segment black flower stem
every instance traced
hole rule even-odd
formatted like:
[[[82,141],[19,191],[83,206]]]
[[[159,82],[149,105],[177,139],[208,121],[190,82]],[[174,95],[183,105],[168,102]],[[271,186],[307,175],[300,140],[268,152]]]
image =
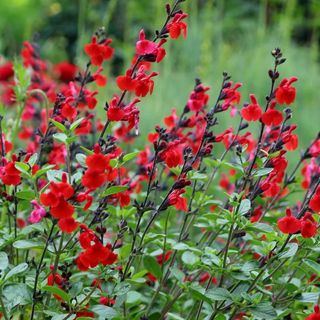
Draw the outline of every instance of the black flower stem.
[[[37,291],[38,279],[41,272],[42,267],[44,258],[53,232],[55,226],[55,222],[53,220],[52,225],[52,227],[51,228],[45,244],[38,266],[36,270],[35,279],[33,289],[32,312],[31,310],[30,320],[33,320],[34,318],[35,308],[37,301]]]

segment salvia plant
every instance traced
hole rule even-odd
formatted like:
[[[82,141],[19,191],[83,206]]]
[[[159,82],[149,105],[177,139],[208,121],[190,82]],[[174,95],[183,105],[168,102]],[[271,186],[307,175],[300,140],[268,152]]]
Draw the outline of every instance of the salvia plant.
[[[187,14],[183,12],[183,0],[166,6],[165,22],[150,40],[142,29],[136,43],[132,65],[115,79],[119,91],[107,101],[103,112],[97,113],[97,86],[106,87],[107,80],[103,73],[103,64],[115,55],[111,39],[107,38],[104,29],[99,29],[84,47],[88,64],[83,68],[65,62],[53,66],[40,58],[38,45],[25,41],[20,59],[0,65],[1,94],[0,143],[1,220],[0,253],[0,302],[2,319],[138,319],[143,320],[164,319],[187,320],[208,319],[319,319],[320,250],[318,229],[320,206],[320,139],[319,134],[299,156],[296,163],[288,164],[287,154],[298,148],[298,137],[295,133],[296,125],[291,122],[296,94],[296,77],[281,78],[280,71],[285,59],[279,48],[272,50],[270,58],[271,67],[267,74],[270,84],[265,97],[243,97],[249,103],[241,103],[240,83],[232,82],[229,74],[223,73],[219,95],[215,98],[210,98],[210,88],[197,79],[186,103],[180,110],[174,109],[146,138],[144,148],[134,142],[139,132],[139,112],[152,112],[152,106],[140,111],[139,101],[152,93],[157,73],[151,69],[166,57],[166,42],[187,36]],[[221,128],[219,118],[223,112],[239,119],[237,127]]]

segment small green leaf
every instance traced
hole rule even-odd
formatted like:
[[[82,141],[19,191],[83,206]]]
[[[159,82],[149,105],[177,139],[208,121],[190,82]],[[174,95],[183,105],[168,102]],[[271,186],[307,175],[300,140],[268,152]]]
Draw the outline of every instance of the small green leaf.
[[[119,193],[124,191],[128,189],[128,186],[113,186],[109,188],[104,191],[102,195],[104,197]]]
[[[78,153],[77,155],[76,153],[76,159],[81,166],[86,167],[87,167],[86,160],[86,155],[82,153]]]
[[[125,282],[122,282],[120,283],[116,286],[114,290],[114,294],[118,296],[126,294],[129,290],[130,290],[131,286],[130,284]]]
[[[61,181],[62,177],[63,171],[59,170],[51,170],[47,171],[47,177],[50,182],[52,181],[57,182]]]
[[[41,243],[31,240],[18,240],[13,243],[13,247],[17,248],[18,249],[26,249],[37,248],[41,248],[43,245]]]
[[[320,264],[312,260],[308,259],[303,259],[303,263],[315,273],[319,276],[320,276]]]
[[[279,255],[279,259],[289,258],[294,256],[298,250],[298,244],[294,243],[291,243],[287,244],[287,250]]]
[[[150,272],[158,279],[160,279],[162,276],[162,271],[160,266],[157,262],[154,257],[149,256],[145,256],[143,260],[144,265],[146,269]]]
[[[70,301],[70,297],[68,293],[61,289],[57,287],[53,286],[50,286],[48,285],[41,288],[44,291],[57,295],[62,298],[65,302],[69,302]]]
[[[259,170],[255,171],[253,175],[256,177],[266,176],[267,175],[273,171],[273,168],[264,168],[260,169],[257,169]]]
[[[29,158],[28,164],[29,162],[30,167],[33,167],[36,163],[38,159],[38,155],[39,154],[35,153]]]
[[[221,288],[215,288],[213,289],[209,289],[206,293],[207,296],[212,300],[216,301],[231,300],[233,299],[232,295],[227,289]]]
[[[68,131],[67,129],[63,124],[52,119],[50,119],[50,121],[54,126],[60,130],[65,133]]]
[[[5,270],[7,268],[9,263],[7,254],[4,252],[0,252],[0,270]]]
[[[269,302],[261,302],[261,303],[252,308],[249,309],[252,314],[255,318],[256,319],[274,319],[278,316],[277,315],[276,311]]]
[[[65,145],[67,142],[68,136],[64,133],[55,133],[54,135],[53,133],[53,138],[60,142],[64,143]]]
[[[118,312],[114,309],[110,307],[103,305],[99,304],[101,305],[95,305],[90,308],[91,310],[92,311],[98,315],[103,319],[112,319],[118,315]]]
[[[85,118],[83,117],[81,118],[80,118],[71,124],[70,129],[70,131],[74,131],[81,123]]]
[[[28,164],[21,162],[15,162],[15,168],[21,172],[28,174],[29,174],[30,166]]]
[[[18,265],[13,268],[6,274],[5,279],[5,280],[9,280],[12,277],[20,274],[24,272],[28,269],[28,264],[26,263],[22,263]]]
[[[197,255],[190,251],[185,251],[182,255],[182,257],[181,258],[184,263],[188,265],[193,265],[197,263],[200,259]]]
[[[238,212],[239,212],[239,215],[246,215],[244,214],[248,213],[251,208],[251,201],[248,199],[243,199],[240,204]]]
[[[130,304],[134,304],[139,303],[142,299],[142,294],[138,293],[140,292],[134,291],[129,291],[127,294],[126,303]]]
[[[20,199],[27,200],[31,200],[35,199],[36,196],[34,192],[32,191],[20,191],[16,192],[15,196]]]
[[[34,178],[38,178],[39,177],[48,171],[55,167],[55,165],[48,165],[39,170],[35,173]]]
[[[134,151],[136,152],[132,152],[127,154],[123,156],[122,163],[124,163],[133,159],[137,157],[136,156],[141,152],[139,151]]]

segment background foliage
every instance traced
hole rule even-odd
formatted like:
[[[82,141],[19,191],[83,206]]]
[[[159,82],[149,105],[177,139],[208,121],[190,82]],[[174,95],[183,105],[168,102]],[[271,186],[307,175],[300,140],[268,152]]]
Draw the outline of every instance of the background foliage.
[[[284,65],[283,76],[295,75],[299,78],[296,116],[298,127],[298,133],[301,138],[302,146],[306,146],[319,126],[316,120],[320,115],[316,87],[320,85],[319,74],[320,2],[316,0],[206,0],[191,0],[186,2],[186,11],[190,13],[189,26],[189,34],[187,40],[180,39],[180,44],[168,49],[170,58],[165,60],[161,67],[162,76],[157,79],[154,97],[144,100],[143,104],[153,112],[143,112],[141,124],[141,133],[149,132],[171,108],[182,106],[193,86],[192,78],[199,77],[212,88],[212,93],[217,93],[221,78],[221,74],[225,69],[232,74],[234,81],[243,81],[243,102],[247,101],[249,92],[257,92],[261,103],[266,95],[267,79],[265,75],[271,60],[265,59],[271,48],[280,46],[290,62]],[[18,53],[24,40],[34,39],[41,43],[42,56],[55,63],[66,59],[84,65],[85,61],[80,49],[98,27],[104,26],[113,39],[118,50],[114,59],[111,72],[115,74],[129,65],[138,31],[142,27],[150,32],[161,22],[165,0],[154,1],[142,0],[136,1],[116,0],[13,0],[0,2],[0,52],[4,57]],[[107,92],[102,92],[102,102],[114,92],[113,86],[108,86]]]

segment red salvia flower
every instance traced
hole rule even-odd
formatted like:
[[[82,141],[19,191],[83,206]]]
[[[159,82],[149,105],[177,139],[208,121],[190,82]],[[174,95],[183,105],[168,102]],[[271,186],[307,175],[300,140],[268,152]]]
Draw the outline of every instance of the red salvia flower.
[[[173,251],[169,250],[167,252],[160,254],[156,256],[156,261],[157,259],[158,264],[163,265],[163,263],[167,262],[170,258],[172,254],[172,252]]]
[[[293,103],[295,99],[296,95],[296,88],[295,88],[290,85],[298,80],[299,79],[295,77],[291,77],[289,80],[285,78],[281,82],[279,86],[276,90],[275,97],[278,103],[282,105],[285,104],[289,105]]]
[[[251,104],[248,105],[243,108],[242,108],[240,112],[242,117],[247,121],[258,121],[260,118],[262,114],[262,111],[259,105],[255,96],[256,95],[251,94],[250,96]]]
[[[316,212],[320,212],[320,187],[318,187],[315,194],[311,199],[309,205],[309,206],[312,210]]]
[[[69,218],[65,218],[59,219],[58,224],[58,225],[61,230],[62,231],[66,233],[71,233],[76,230],[79,224],[79,223],[74,220],[74,218],[70,217]]]
[[[78,68],[77,66],[66,61],[54,65],[53,71],[57,74],[58,79],[63,82],[68,83],[71,81],[73,81],[76,75]]]
[[[277,102],[273,101],[270,106],[268,110],[266,112],[262,114],[261,119],[261,120],[265,125],[269,126],[274,125],[272,126],[277,126],[282,123],[283,119],[283,116],[281,112],[275,109],[276,103]]]
[[[278,220],[278,227],[282,233],[289,234],[298,232],[301,228],[301,223],[298,219],[293,216],[292,217],[292,212],[290,208],[287,208],[285,217]]]
[[[21,173],[17,168],[16,170],[15,163],[16,157],[13,156],[13,161],[9,162],[8,162],[2,167],[0,167],[0,178],[5,185],[13,185],[15,186],[20,184],[21,182]],[[1,160],[4,161],[4,159]]]
[[[97,42],[97,38],[96,37],[92,37],[92,42],[89,44],[85,44],[84,49],[85,53],[89,56],[92,64],[98,66],[102,64],[104,60],[108,60],[112,58],[114,51],[114,49],[109,46],[112,42],[112,40],[110,39],[106,39],[100,43]]]
[[[317,224],[315,220],[313,219],[312,214],[311,212],[307,212],[301,221],[301,235],[305,238],[310,238],[314,236],[317,232]]]
[[[188,14],[184,13],[177,13],[169,23],[168,22],[167,28],[169,32],[169,34],[172,39],[176,39],[179,38],[180,34],[182,33],[183,38],[186,38],[187,28],[187,24],[184,22],[181,21],[187,17],[188,17]]]
[[[319,305],[315,305],[314,308],[314,312],[304,319],[307,320],[320,320],[320,310]]]

